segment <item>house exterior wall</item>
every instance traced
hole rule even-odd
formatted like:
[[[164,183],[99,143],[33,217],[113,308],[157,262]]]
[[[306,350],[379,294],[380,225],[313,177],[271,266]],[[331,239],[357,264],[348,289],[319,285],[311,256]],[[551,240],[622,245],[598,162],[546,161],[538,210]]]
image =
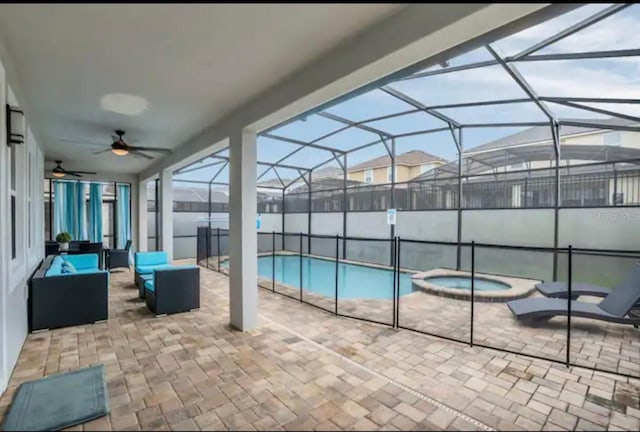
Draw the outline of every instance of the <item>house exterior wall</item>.
[[[421,174],[420,173],[420,169],[421,165],[409,166],[410,165],[397,164],[397,176],[396,181],[397,183],[406,182]],[[388,167],[391,165],[387,165],[382,167],[373,168],[373,184],[385,184],[389,183],[388,174]],[[362,170],[348,170],[348,179],[363,182],[365,181],[365,173],[367,169]]]
[[[15,365],[28,331],[27,318],[28,280],[44,256],[44,154],[38,144],[32,131],[28,112],[25,113],[26,123],[26,139],[24,144],[14,144],[10,149],[6,144],[6,104],[21,106],[8,81],[2,61],[0,59],[0,144],[0,212],[3,216],[0,220],[0,393],[6,389],[8,380]],[[15,195],[11,191],[11,152],[15,152]],[[12,251],[12,224],[15,228],[16,253],[14,258]],[[15,196],[15,217],[11,217],[11,195]]]

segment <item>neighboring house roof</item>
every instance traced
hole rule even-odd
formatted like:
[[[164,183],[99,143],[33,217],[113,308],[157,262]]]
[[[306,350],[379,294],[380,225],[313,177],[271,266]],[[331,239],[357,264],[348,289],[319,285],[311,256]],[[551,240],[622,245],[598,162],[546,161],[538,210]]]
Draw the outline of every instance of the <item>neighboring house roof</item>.
[[[333,166],[328,166],[312,171],[312,180],[314,183],[319,180],[326,179],[342,179],[343,175],[343,171],[341,168]],[[282,184],[278,178],[275,178],[258,183],[257,187],[268,187],[282,189]],[[295,188],[305,184],[304,180],[298,179],[290,186]],[[282,178],[282,180],[286,186],[293,181],[293,179],[287,178]]]
[[[471,174],[487,171],[493,167],[498,168],[511,164],[531,161],[550,160],[554,158],[550,126],[535,126],[482,145],[477,146],[463,153],[467,164],[465,171]],[[599,161],[636,159],[640,157],[640,149],[616,146],[596,146],[585,144],[562,144],[562,160],[586,160]],[[418,176],[412,180],[418,180],[446,176],[457,176],[457,161],[453,161]],[[610,130],[596,127],[564,126],[560,127],[560,138],[596,132],[606,133]],[[607,119],[564,119],[568,121],[572,121],[584,123],[594,123],[604,125],[637,125],[637,122],[616,118]]]
[[[413,150],[397,155],[396,156],[396,164],[414,166],[435,162],[439,162],[446,163],[446,160],[431,154],[418,150]],[[390,156],[386,155],[366,161],[351,167],[349,167],[349,171],[357,171],[367,169],[383,167],[392,165]]]
[[[344,187],[344,178],[330,177],[327,177],[317,180],[313,180],[312,185],[312,191],[333,190],[340,189]],[[308,190],[306,183],[297,183],[286,191],[289,193],[302,193]],[[359,181],[347,179],[346,184],[347,187],[355,186],[365,184],[365,183]]]
[[[465,153],[472,153],[482,150],[497,149],[519,145],[551,140],[551,131],[550,126],[535,126],[493,141],[477,146]],[[560,137],[564,137],[569,136],[598,131],[606,132],[608,130],[594,127],[560,126]],[[611,118],[607,119],[564,119],[567,121],[572,121],[586,123],[593,123],[607,125],[634,125],[635,122],[618,118]]]

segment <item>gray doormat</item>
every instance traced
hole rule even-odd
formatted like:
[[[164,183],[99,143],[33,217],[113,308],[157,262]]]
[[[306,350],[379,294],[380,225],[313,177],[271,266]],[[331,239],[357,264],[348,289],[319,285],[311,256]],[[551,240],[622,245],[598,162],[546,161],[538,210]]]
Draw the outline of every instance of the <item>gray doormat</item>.
[[[91,367],[55,375],[24,383],[18,389],[6,416],[2,430],[9,431],[32,431],[59,430],[89,421],[108,414],[110,410],[108,392],[104,374],[104,365],[100,364]]]

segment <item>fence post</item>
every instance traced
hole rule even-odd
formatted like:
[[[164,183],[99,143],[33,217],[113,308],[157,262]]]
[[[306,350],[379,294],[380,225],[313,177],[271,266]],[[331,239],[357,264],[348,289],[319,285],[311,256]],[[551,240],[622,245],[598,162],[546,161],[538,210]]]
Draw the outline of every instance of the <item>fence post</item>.
[[[572,294],[572,245],[568,245],[568,279],[568,283],[567,312],[568,310],[567,321],[567,339],[566,362],[566,366],[569,367],[570,365],[570,358],[571,328],[571,316]]]
[[[397,250],[396,255],[396,301],[395,320],[396,328],[399,328],[399,314],[400,292],[399,294],[400,288],[400,274],[401,252],[401,237],[396,237]]]
[[[473,346],[474,336],[474,318],[475,284],[475,242],[476,241],[472,240],[471,245],[471,311],[470,334],[470,346]]]
[[[613,206],[617,206],[617,199],[616,201],[617,196],[617,192],[618,192],[617,188],[618,180],[617,175],[617,171],[615,168],[615,163],[613,168],[614,172],[614,181],[613,200]]]
[[[218,226],[217,231],[217,271],[220,272],[221,272],[221,268],[220,249],[220,229]]]
[[[303,295],[302,291],[303,281],[302,268],[303,266],[302,257],[303,235],[301,231],[299,234],[299,273],[300,279],[299,277],[300,295],[300,302],[304,301],[303,300]]]
[[[396,294],[397,280],[399,278],[398,269],[398,265],[396,257],[397,257],[397,248],[398,246],[397,237],[393,237],[392,249],[393,263],[392,261],[393,269],[393,329],[397,328],[396,316],[397,298]]]
[[[339,270],[339,236],[337,233],[336,238],[336,247],[335,270],[335,307],[334,314],[338,316],[338,292],[339,278],[338,274]]]
[[[205,245],[206,249],[206,265],[207,269],[210,269],[209,264],[209,258],[211,251],[210,243],[211,239],[211,236],[210,227],[205,227],[204,231],[206,232],[206,241]]]
[[[276,236],[275,229],[272,233],[272,292],[276,293],[275,292],[275,238]]]

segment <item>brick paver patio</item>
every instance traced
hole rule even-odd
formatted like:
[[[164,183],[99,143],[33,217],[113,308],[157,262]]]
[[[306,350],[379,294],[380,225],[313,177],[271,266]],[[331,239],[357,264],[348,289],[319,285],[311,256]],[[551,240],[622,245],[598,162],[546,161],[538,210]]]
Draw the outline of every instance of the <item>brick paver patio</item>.
[[[228,277],[202,268],[202,307],[199,311],[155,318],[137,297],[130,272],[112,273],[110,296],[110,321],[29,335],[6,393],[0,399],[0,418],[5,413],[20,382],[100,362],[105,364],[111,401],[111,415],[73,429],[79,430],[130,429],[315,429],[390,430],[403,429],[521,429],[640,430],[640,380],[586,370],[441,340],[411,332],[335,316],[260,289],[260,326],[253,331],[244,334],[228,327]],[[637,349],[636,344],[621,349]]]

